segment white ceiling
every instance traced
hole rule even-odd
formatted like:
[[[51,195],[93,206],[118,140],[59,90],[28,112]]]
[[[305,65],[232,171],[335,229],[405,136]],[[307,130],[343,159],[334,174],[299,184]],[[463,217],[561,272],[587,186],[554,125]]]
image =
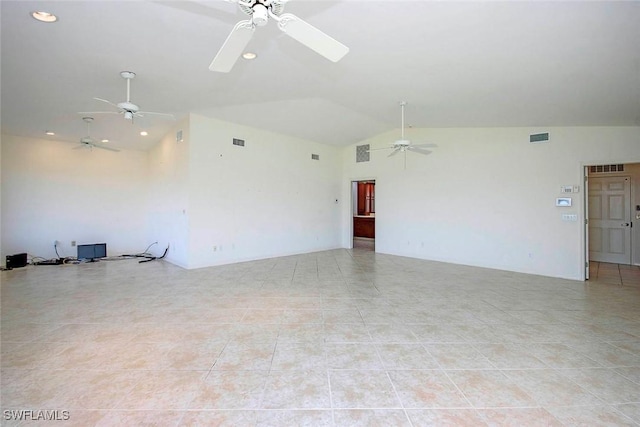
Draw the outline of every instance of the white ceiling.
[[[192,112],[328,144],[347,145],[400,126],[399,100],[408,100],[407,124],[416,127],[558,126],[581,125],[640,125],[640,1],[507,1],[443,1],[291,0],[285,11],[297,15],[350,47],[350,52],[338,63],[330,62],[278,31],[274,22],[258,29],[248,48],[258,54],[257,61],[240,60],[229,75],[208,71],[208,65],[236,22],[247,17],[234,4],[223,0],[195,1],[0,1],[1,6],[1,123],[3,133],[43,138],[45,130],[56,131],[55,139],[76,141],[87,134],[80,111],[109,110],[109,105],[91,99],[98,96],[118,103],[126,99],[126,84],[118,72],[129,69],[138,75],[132,82],[131,100],[143,110],[172,113],[179,119]],[[119,115],[96,115],[90,136],[111,139],[116,147],[148,150],[174,123],[170,120],[147,116],[131,124]],[[29,17],[32,10],[45,10],[60,16],[56,24],[42,24]],[[143,127],[151,133],[146,139],[137,134]]]

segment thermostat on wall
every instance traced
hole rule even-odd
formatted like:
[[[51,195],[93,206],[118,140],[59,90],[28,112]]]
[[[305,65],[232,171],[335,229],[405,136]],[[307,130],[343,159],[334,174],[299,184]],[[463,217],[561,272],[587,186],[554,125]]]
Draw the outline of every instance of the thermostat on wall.
[[[560,193],[578,193],[579,191],[579,186],[576,186],[571,185],[567,186],[562,186],[561,189]]]
[[[570,198],[557,198],[556,201],[556,206],[561,207],[568,207],[572,206],[572,199]]]

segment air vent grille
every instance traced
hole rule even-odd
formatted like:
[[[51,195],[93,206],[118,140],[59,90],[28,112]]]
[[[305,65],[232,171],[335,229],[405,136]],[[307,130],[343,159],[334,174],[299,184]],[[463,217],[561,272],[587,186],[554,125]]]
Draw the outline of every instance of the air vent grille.
[[[366,145],[356,146],[356,162],[369,162],[370,160],[370,146],[371,145],[367,144]]]
[[[314,160],[320,160],[320,158],[319,154],[311,154],[311,159]]]
[[[244,147],[245,145],[245,141],[241,139],[233,138],[233,145],[240,146]]]
[[[624,164],[612,164],[610,165],[598,165],[590,166],[590,173],[609,173],[624,172]]]
[[[530,137],[530,143],[539,143],[548,142],[549,140],[549,133],[541,133],[537,134],[531,134]]]

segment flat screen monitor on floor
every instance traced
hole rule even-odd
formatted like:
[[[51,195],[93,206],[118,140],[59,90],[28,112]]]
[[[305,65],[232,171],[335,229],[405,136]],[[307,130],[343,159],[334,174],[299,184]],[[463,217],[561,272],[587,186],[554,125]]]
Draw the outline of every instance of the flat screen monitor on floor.
[[[107,255],[106,243],[101,243],[97,244],[93,244],[77,245],[77,260],[94,261],[97,259],[106,257]]]
[[[107,252],[106,243],[100,243],[94,245],[94,250],[95,258],[103,258],[107,256]]]

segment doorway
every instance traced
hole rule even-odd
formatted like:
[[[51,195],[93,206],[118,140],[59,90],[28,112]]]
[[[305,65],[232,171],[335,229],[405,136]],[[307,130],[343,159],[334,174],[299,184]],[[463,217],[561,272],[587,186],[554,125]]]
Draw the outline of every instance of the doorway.
[[[614,164],[585,166],[584,208],[585,220],[584,228],[585,238],[585,278],[590,279],[590,263],[606,263],[623,266],[640,265],[640,163],[629,163],[627,164]]]
[[[589,212],[589,260],[608,263],[631,265],[631,188],[629,176],[611,177],[598,177],[589,178],[588,198]]]
[[[353,248],[365,249],[375,251],[375,220],[376,210],[375,187],[375,180],[361,180],[359,181],[352,181],[352,237]]]

